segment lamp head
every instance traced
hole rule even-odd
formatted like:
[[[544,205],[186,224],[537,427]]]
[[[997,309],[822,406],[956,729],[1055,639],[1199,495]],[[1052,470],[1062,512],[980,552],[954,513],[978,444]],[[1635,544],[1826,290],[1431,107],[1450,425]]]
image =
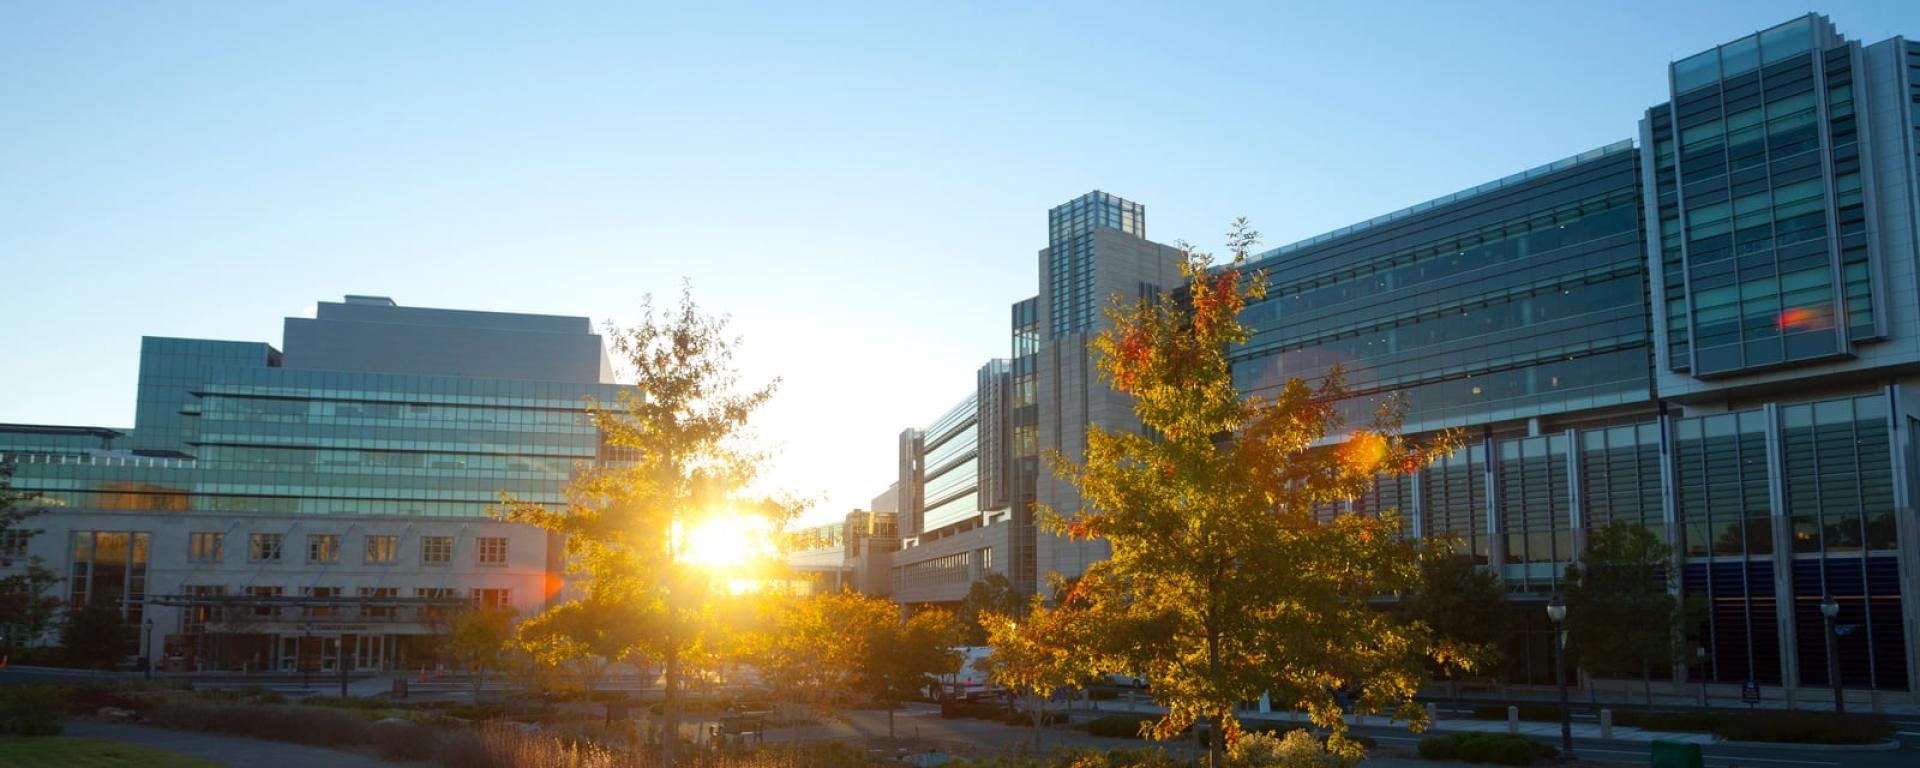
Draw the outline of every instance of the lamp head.
[[[1567,615],[1567,607],[1564,601],[1560,595],[1556,593],[1546,608],[1549,619],[1556,624],[1562,623]]]

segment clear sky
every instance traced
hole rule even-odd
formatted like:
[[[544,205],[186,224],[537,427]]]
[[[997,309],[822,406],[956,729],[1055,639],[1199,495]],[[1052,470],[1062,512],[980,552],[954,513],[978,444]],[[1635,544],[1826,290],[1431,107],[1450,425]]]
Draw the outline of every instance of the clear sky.
[[[351,292],[390,295],[402,304],[631,319],[642,294],[673,295],[686,277],[705,307],[733,315],[748,377],[784,376],[783,392],[761,421],[761,434],[785,450],[774,479],[823,501],[810,517],[824,521],[864,504],[893,478],[897,432],[928,423],[970,390],[977,366],[1008,351],[1008,304],[1035,293],[1047,208],[1097,187],[1146,204],[1150,238],[1213,246],[1233,216],[1248,215],[1276,246],[1633,135],[1639,114],[1663,99],[1666,62],[1815,9],[1856,40],[1920,33],[1920,2],[1634,2],[898,3],[62,2],[0,3],[0,422],[131,426],[141,334],[280,342],[281,319]]]

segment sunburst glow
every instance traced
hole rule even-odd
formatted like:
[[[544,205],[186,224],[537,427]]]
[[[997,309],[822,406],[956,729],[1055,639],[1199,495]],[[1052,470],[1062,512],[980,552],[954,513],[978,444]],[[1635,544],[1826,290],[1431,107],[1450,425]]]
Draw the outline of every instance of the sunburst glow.
[[[682,561],[715,570],[727,570],[738,569],[770,554],[772,550],[768,528],[765,521],[731,514],[723,514],[704,520],[685,532],[680,552]]]

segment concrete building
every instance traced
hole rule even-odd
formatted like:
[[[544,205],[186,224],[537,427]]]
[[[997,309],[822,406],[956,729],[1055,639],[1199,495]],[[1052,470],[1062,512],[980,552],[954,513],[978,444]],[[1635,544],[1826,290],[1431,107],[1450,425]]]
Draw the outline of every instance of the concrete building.
[[[273,669],[402,668],[425,662],[448,609],[468,603],[504,606],[526,613],[540,609],[560,588],[559,542],[540,529],[493,520],[487,513],[503,490],[527,501],[559,506],[575,466],[605,460],[605,447],[584,409],[584,397],[611,398],[616,394],[604,348],[585,318],[401,307],[385,298],[354,296],[319,304],[315,317],[286,320],[284,351],[264,343],[147,337],[143,341],[135,428],[0,426],[0,453],[17,467],[13,485],[44,508],[23,553],[41,558],[65,579],[57,590],[71,606],[110,602],[142,633],[142,655],[181,669]],[[15,557],[0,572],[25,565]]]

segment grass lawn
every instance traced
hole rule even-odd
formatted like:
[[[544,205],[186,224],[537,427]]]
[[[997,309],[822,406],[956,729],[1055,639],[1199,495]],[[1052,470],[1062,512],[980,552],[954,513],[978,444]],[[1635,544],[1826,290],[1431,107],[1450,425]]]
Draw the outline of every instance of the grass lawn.
[[[58,736],[28,737],[0,736],[0,765],[22,768],[118,768],[122,766],[138,766],[142,768],[213,768],[216,764],[195,758],[148,747],[94,739]]]

